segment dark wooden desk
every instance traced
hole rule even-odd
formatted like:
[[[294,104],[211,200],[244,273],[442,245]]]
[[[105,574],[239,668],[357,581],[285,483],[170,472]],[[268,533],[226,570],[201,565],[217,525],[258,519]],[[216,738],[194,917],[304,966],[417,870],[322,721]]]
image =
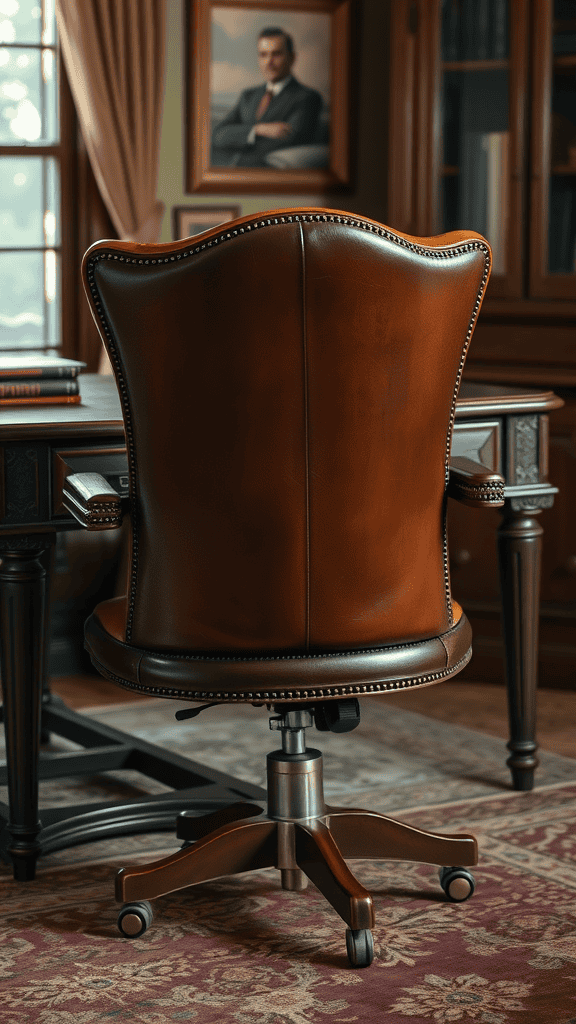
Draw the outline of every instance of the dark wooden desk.
[[[89,374],[81,378],[82,405],[74,406],[3,408],[0,413],[0,667],[3,684],[7,763],[3,773],[9,788],[9,808],[0,808],[0,852],[13,858],[17,878],[32,878],[38,853],[86,839],[72,828],[41,827],[38,815],[39,752],[41,731],[51,729],[55,717],[45,678],[45,655],[49,625],[45,560],[57,532],[78,526],[61,505],[62,482],[70,472],[100,471],[120,493],[128,495],[128,480],[121,409],[113,379]],[[531,789],[536,766],[535,711],[540,563],[542,529],[535,515],[552,504],[556,489],[547,482],[548,412],[564,404],[551,392],[463,383],[458,403],[452,451],[456,455],[471,454],[486,466],[501,473],[506,481],[505,502],[498,538],[510,721],[509,764],[515,789]],[[88,718],[80,729],[94,746]],[[230,784],[233,780],[212,776],[209,781]],[[167,827],[168,809],[158,827]],[[243,795],[257,799],[256,789]],[[111,828],[98,834],[113,834]]]

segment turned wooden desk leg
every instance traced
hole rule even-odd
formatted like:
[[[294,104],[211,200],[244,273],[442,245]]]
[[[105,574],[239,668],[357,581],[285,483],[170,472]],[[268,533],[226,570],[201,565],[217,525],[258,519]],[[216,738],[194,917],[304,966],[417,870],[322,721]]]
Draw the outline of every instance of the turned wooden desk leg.
[[[52,636],[51,607],[52,589],[56,568],[56,547],[58,536],[62,537],[66,535],[54,535],[54,543],[51,543],[41,560],[46,570],[44,629],[42,644],[44,653],[41,680],[41,715],[40,744],[49,744],[51,740],[51,732],[43,725],[44,712],[52,702],[52,695],[50,687],[49,662],[50,648]]]
[[[502,617],[509,713],[510,739],[507,745],[511,753],[507,763],[511,770],[514,789],[527,791],[533,789],[534,771],[539,762],[536,756],[536,690],[537,686],[539,611],[541,554],[543,528],[535,517],[540,510],[515,510],[507,500],[498,534],[498,548],[502,604]]]
[[[3,689],[6,754],[10,818],[7,826],[12,839],[7,852],[12,856],[14,879],[21,881],[32,880],[35,876],[36,861],[40,851],[38,837],[41,827],[38,812],[39,780],[39,758],[42,686],[44,674],[47,574],[39,556],[52,544],[52,536],[8,538],[4,542],[15,546],[0,551],[0,632],[1,642],[0,665]]]

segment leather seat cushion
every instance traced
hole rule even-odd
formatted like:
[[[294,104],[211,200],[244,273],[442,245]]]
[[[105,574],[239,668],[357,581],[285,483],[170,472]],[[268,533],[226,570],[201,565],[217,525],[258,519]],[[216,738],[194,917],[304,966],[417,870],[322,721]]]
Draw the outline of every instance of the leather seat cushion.
[[[418,641],[350,651],[297,653],[282,651],[265,655],[212,655],[144,649],[125,642],[126,598],[116,598],[100,604],[85,624],[85,646],[98,671],[122,686],[146,694],[191,701],[236,702],[292,702],[358,696],[436,683],[461,671],[471,657],[471,628],[460,606],[453,602],[455,625],[443,634]]]

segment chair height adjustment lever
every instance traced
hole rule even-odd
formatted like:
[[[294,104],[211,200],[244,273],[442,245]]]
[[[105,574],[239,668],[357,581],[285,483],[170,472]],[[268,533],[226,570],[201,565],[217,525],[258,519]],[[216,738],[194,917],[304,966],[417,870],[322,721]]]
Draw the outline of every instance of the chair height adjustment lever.
[[[176,720],[180,721],[196,717],[203,711],[214,706],[216,706],[217,702],[213,702],[211,703],[207,703],[195,708],[189,708],[178,710],[175,714]]]

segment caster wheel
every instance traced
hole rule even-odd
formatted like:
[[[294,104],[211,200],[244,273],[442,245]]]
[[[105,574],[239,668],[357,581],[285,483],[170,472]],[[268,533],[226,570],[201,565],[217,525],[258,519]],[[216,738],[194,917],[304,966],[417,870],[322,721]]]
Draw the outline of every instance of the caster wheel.
[[[118,916],[117,922],[119,930],[124,937],[133,938],[141,937],[151,924],[153,917],[153,911],[151,905],[148,901],[138,901],[140,902],[128,903],[123,906]]]
[[[373,960],[374,953],[372,932],[367,929],[352,930],[347,928],[346,935],[346,944],[348,957],[351,965],[358,968],[370,966]]]
[[[439,872],[440,883],[449,900],[453,902],[463,902],[473,895],[475,888],[474,877],[468,869],[456,867],[442,867]]]

